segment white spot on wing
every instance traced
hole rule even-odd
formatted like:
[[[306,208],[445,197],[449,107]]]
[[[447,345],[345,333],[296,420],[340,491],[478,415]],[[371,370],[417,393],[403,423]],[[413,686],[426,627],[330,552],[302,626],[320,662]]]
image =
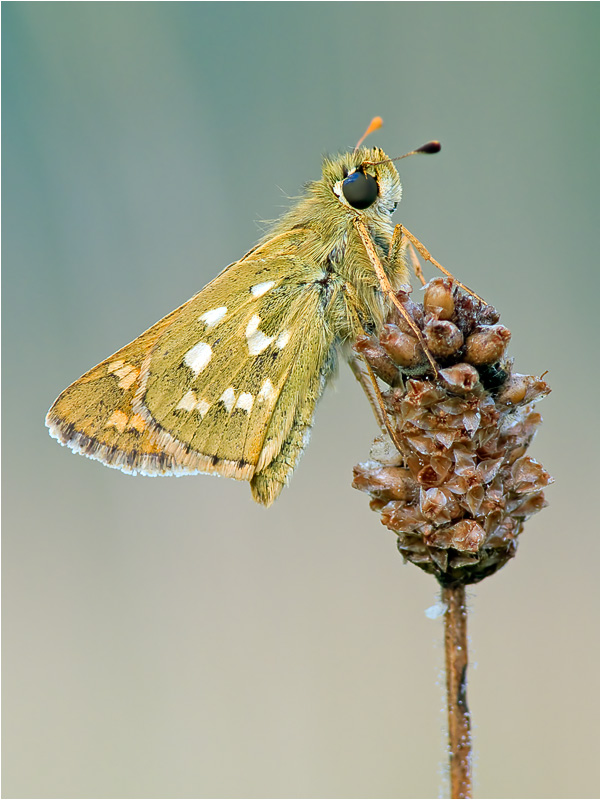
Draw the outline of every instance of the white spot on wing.
[[[197,402],[197,398],[195,394],[192,390],[189,390],[182,398],[176,407],[176,409],[182,409],[180,410],[190,411],[194,410]]]
[[[200,413],[201,417],[204,417],[212,405],[206,400],[202,399],[197,402],[195,410]]]
[[[263,383],[257,396],[257,403],[272,402],[275,398],[275,390],[273,384],[268,377]]]
[[[263,295],[271,289],[275,285],[275,281],[267,281],[255,285],[251,287],[251,294],[255,297],[259,297]]]
[[[247,392],[242,392],[238,399],[235,407],[243,410],[250,414],[253,406],[254,398],[252,394]]]
[[[219,400],[224,405],[227,412],[230,413],[234,407],[235,401],[235,392],[233,387],[228,387],[223,393]]]
[[[269,337],[257,329],[262,319],[256,314],[252,316],[252,317],[247,326],[245,334],[246,335],[249,354],[253,356],[261,353],[273,342],[275,337]]]
[[[199,318],[199,320],[206,323],[207,329],[217,324],[224,318],[227,313],[227,307],[225,306],[212,309],[202,314]]]
[[[205,399],[198,400],[193,390],[189,390],[183,397],[175,408],[187,411],[197,411],[203,418],[211,406]]]
[[[212,355],[212,348],[208,343],[199,342],[186,353],[184,357],[185,364],[197,375],[207,366],[211,359]]]
[[[283,349],[289,341],[291,333],[285,329],[278,337],[276,341],[276,345],[279,349]]]

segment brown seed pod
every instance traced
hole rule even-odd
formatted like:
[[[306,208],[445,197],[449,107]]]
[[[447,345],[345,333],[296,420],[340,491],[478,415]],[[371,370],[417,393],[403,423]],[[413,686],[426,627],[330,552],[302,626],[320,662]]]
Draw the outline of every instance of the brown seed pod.
[[[426,363],[426,356],[419,342],[415,336],[405,332],[398,326],[391,323],[384,325],[380,338],[380,342],[382,346],[394,363],[401,367],[412,369],[420,366]]]
[[[383,466],[370,461],[371,466],[363,465],[357,465],[354,469],[354,475],[353,486],[358,489],[370,493],[373,498],[380,500],[398,500],[411,501],[417,496],[418,488],[415,480],[407,469],[394,466]]]
[[[439,319],[431,317],[426,322],[424,330],[424,337],[427,345],[431,353],[437,358],[446,358],[456,352],[462,347],[464,340],[463,335],[457,326],[446,319]]]
[[[416,326],[420,329],[423,327],[424,315],[423,305],[414,303],[409,296],[412,291],[412,287],[407,285],[403,287],[396,293],[396,297]],[[402,315],[394,305],[390,312],[389,322],[396,324],[403,332],[415,336],[415,331],[403,315]]]
[[[367,360],[377,376],[390,385],[393,385],[398,379],[398,368],[393,362],[377,339],[376,338],[365,335],[358,337],[352,348]]]
[[[498,396],[498,402],[508,405],[516,405],[531,402],[541,398],[550,392],[548,385],[540,378],[534,376],[522,375],[514,372],[507,380],[504,385]]]
[[[479,375],[476,369],[468,363],[460,363],[451,367],[441,370],[439,374],[445,385],[453,392],[462,393],[471,392],[479,381]]]
[[[453,296],[454,287],[451,278],[437,278],[430,281],[425,290],[423,304],[424,312],[436,315],[438,319],[445,320],[449,320],[453,318],[455,311],[455,304]]]
[[[498,325],[481,326],[475,332],[468,336],[465,342],[465,357],[468,362],[478,365],[491,364],[499,361],[503,356],[511,337],[511,333],[505,326],[497,324]]]

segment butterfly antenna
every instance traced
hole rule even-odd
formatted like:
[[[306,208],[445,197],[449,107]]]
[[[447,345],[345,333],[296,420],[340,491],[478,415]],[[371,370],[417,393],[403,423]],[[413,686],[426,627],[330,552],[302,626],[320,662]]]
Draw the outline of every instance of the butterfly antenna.
[[[372,119],[372,120],[364,133],[357,143],[355,147],[353,152],[357,152],[358,149],[368,135],[382,127],[383,121],[381,117],[377,116]]]
[[[439,141],[434,140],[427,143],[418,148],[398,157],[387,159],[381,161],[375,162],[368,161],[363,163],[371,165],[378,165],[383,163],[392,162],[417,154],[433,154],[438,153],[441,149],[441,145]]]

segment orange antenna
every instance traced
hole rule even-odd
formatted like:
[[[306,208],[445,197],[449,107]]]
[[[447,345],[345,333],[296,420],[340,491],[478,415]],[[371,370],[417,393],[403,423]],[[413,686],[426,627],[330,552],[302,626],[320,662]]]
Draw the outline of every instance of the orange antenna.
[[[381,117],[377,116],[372,119],[369,125],[362,137],[358,141],[354,149],[355,153],[368,135],[382,127],[383,121]]]
[[[441,145],[439,141],[430,141],[422,146],[401,156],[376,162],[363,162],[370,165],[376,165],[388,162],[391,162],[399,160],[415,154],[431,154],[438,153],[441,149]]]

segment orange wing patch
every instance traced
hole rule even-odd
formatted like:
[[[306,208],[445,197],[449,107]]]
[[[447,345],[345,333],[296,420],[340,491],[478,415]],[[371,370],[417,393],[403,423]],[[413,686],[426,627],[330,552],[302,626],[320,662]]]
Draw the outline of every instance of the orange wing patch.
[[[196,471],[177,464],[174,458],[163,451],[143,417],[132,408],[133,398],[138,389],[142,362],[162,334],[170,325],[180,308],[155,325],[134,341],[85,374],[65,390],[54,403],[47,415],[46,422],[52,436],[75,451],[131,474],[161,475],[166,474],[189,474]]]

